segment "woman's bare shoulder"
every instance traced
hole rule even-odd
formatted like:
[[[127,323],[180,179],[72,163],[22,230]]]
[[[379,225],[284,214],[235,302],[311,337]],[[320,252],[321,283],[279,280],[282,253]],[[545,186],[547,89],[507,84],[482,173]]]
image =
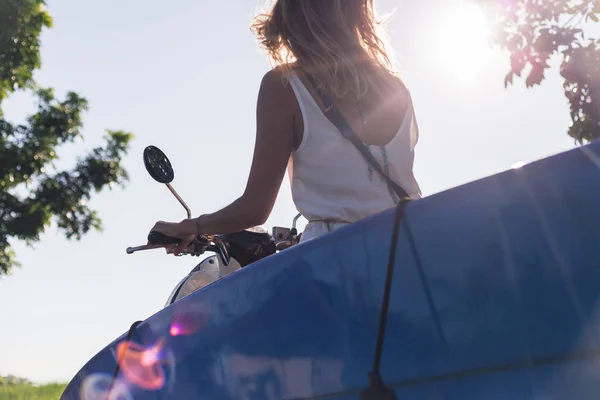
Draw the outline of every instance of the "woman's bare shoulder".
[[[262,79],[264,84],[267,84],[269,88],[274,89],[279,89],[288,87],[288,82],[294,69],[293,65],[281,65],[273,68],[264,74]]]
[[[278,111],[284,111],[283,108],[287,106],[292,113],[295,109],[296,100],[293,91],[288,83],[291,70],[283,66],[278,66],[265,73],[262,79],[259,97],[274,99],[277,103],[278,107]]]

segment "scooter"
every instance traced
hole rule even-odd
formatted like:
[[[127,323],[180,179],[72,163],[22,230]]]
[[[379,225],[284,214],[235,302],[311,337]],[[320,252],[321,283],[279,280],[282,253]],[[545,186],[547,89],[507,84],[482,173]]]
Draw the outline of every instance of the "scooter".
[[[167,307],[202,288],[257,261],[293,246],[299,243],[302,234],[298,232],[296,226],[301,213],[293,219],[292,228],[278,227],[273,227],[271,234],[260,226],[235,233],[215,235],[198,235],[195,239],[181,254],[199,257],[206,252],[216,253],[204,259],[185,277],[179,282],[169,296],[164,307]],[[154,180],[166,186],[184,208],[187,214],[187,218],[191,218],[192,214],[188,206],[171,185],[174,178],[174,170],[167,156],[158,148],[154,146],[147,146],[142,154],[146,170]],[[163,248],[180,243],[179,239],[167,236],[153,230],[148,237],[148,244],[134,247],[126,248],[127,255],[142,251]]]

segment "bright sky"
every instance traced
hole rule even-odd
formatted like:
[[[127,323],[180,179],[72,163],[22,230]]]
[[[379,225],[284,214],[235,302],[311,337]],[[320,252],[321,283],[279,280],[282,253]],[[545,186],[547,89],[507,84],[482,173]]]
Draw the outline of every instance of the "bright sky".
[[[52,229],[31,249],[18,242],[14,246],[23,267],[0,281],[0,302],[5,310],[0,315],[0,374],[14,374],[38,381],[68,381],[91,356],[128,329],[133,321],[146,318],[158,311],[177,282],[198,263],[198,259],[167,257],[162,250],[126,256],[125,247],[142,244],[156,219],[180,221],[186,214],[166,188],[152,181],[143,168],[142,149],[151,143],[165,150],[176,170],[174,185],[196,215],[217,210],[237,198],[244,188],[253,150],[256,96],[261,77],[270,68],[248,28],[258,0],[200,1],[185,0],[133,2],[119,0],[49,1],[48,7],[54,19],[55,28],[44,32],[42,39],[43,69],[35,75],[41,84],[51,86],[62,96],[68,89],[81,93],[90,101],[90,110],[85,116],[85,141],[60,151],[67,165],[80,153],[98,144],[105,128],[130,130],[137,136],[125,165],[132,179],[126,188],[101,193],[90,202],[104,220],[104,232],[90,234],[79,242],[68,242]],[[381,12],[399,6],[387,30],[413,95],[420,129],[415,172],[426,196],[507,169],[517,162],[541,158],[575,146],[566,133],[569,123],[568,109],[556,68],[542,86],[528,91],[521,82],[505,91],[503,81],[509,58],[487,49],[482,39],[486,26],[476,12],[461,9],[459,0],[379,0]],[[289,226],[295,213],[286,180],[267,226]],[[16,122],[34,108],[28,95],[13,96],[5,105],[6,116]]]

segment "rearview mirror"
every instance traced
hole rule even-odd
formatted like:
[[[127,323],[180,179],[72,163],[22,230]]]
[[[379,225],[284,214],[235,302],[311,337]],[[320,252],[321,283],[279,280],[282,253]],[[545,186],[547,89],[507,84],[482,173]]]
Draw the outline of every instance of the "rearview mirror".
[[[146,147],[143,153],[143,157],[146,170],[155,181],[164,184],[168,184],[172,182],[174,178],[174,171],[170,162],[166,155],[158,148],[152,145]]]
[[[191,218],[191,211],[187,205],[171,185],[174,178],[174,172],[171,164],[168,158],[160,149],[155,146],[150,145],[145,148],[143,153],[143,157],[146,170],[154,180],[161,184],[165,184],[174,196],[175,196],[186,211],[188,219]]]

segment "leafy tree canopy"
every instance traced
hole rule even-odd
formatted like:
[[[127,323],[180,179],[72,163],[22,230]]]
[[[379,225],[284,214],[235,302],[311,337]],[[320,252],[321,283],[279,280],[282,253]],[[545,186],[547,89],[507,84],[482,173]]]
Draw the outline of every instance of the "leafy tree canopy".
[[[600,16],[600,0],[474,0],[485,7],[494,23],[492,42],[510,53],[510,70],[505,79],[506,86],[513,83],[514,77],[525,76],[526,87],[532,87],[541,83],[549,66],[550,58],[554,56],[561,57],[560,73],[563,79],[564,92],[569,102],[572,122],[568,134],[581,144],[600,138],[600,40],[589,35]]]
[[[39,87],[34,80],[33,73],[40,65],[40,34],[44,27],[51,27],[52,21],[42,0],[3,0],[0,5],[0,276],[9,273],[18,263],[10,244],[10,240],[22,240],[29,244],[39,241],[44,230],[54,221],[67,238],[79,239],[92,228],[101,229],[101,222],[96,212],[85,205],[93,194],[108,186],[125,183],[128,175],[121,165],[122,159],[126,155],[132,135],[122,131],[107,131],[104,145],[93,149],[90,153],[80,156],[72,170],[58,170],[54,165],[59,147],[82,137],[82,114],[89,108],[86,99],[73,92],[68,92],[63,100],[56,99],[53,89]],[[30,90],[36,98],[38,105],[35,113],[29,116],[24,124],[15,125],[7,121],[1,111],[2,101],[10,94],[18,90]]]

